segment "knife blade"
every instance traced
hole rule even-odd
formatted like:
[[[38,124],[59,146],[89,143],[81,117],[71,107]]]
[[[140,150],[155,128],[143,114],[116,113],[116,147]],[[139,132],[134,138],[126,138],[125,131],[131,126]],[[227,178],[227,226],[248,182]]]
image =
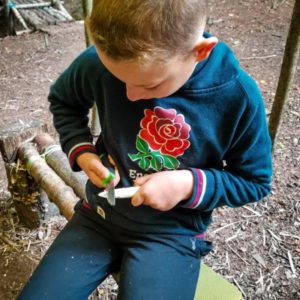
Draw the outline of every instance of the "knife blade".
[[[106,189],[107,193],[107,198],[108,202],[111,206],[115,206],[116,205],[115,194],[115,190],[114,186],[110,186],[112,187],[109,187]]]
[[[133,187],[119,188],[115,189],[114,188],[115,198],[129,198],[133,197],[135,193],[139,190],[140,187],[138,186],[134,186]],[[107,189],[97,194],[101,197],[106,198],[109,200],[109,193],[108,189]]]

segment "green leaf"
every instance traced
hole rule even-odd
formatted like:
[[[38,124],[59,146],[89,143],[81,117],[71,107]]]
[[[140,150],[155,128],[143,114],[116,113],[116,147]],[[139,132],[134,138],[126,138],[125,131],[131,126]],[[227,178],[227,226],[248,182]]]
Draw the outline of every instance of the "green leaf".
[[[160,157],[162,160],[162,156],[163,156],[160,151],[151,151],[151,156],[158,158]]]
[[[164,167],[168,169],[169,169],[173,170],[178,168],[180,164],[178,160],[175,158],[169,155],[162,155]]]
[[[162,160],[161,156],[156,156],[152,154],[154,153],[151,153],[152,158],[151,161],[151,168],[155,170],[156,171],[161,171],[163,166],[162,161]]]
[[[136,142],[136,147],[140,152],[144,153],[148,153],[149,151],[149,147],[146,141],[145,141],[138,136]]]
[[[140,159],[144,156],[142,154],[138,153],[136,154],[128,154],[128,155],[132,161],[135,161]]]
[[[147,171],[149,169],[150,165],[150,159],[146,157],[143,157],[139,162],[139,167],[142,169]]]

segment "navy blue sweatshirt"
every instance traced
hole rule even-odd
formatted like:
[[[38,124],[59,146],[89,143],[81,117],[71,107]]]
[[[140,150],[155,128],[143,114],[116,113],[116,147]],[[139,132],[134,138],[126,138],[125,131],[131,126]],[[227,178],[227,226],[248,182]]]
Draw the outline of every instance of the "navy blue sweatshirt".
[[[177,92],[165,98],[132,102],[127,99],[125,84],[116,78],[103,66],[93,46],[87,49],[66,69],[52,86],[49,94],[50,108],[54,118],[54,124],[60,136],[60,141],[63,149],[68,156],[73,170],[80,170],[76,162],[77,156],[87,151],[99,154],[107,153],[111,155],[117,166],[121,179],[118,187],[132,186],[135,178],[142,175],[165,170],[190,169],[194,177],[193,195],[190,199],[181,202],[174,208],[166,212],[159,211],[147,206],[133,207],[128,199],[117,200],[116,206],[111,207],[105,199],[96,199],[96,195],[99,191],[91,182],[87,182],[87,201],[92,202],[95,198],[106,220],[128,229],[144,232],[165,232],[179,234],[204,233],[211,220],[213,209],[224,205],[236,207],[260,200],[269,193],[272,173],[271,145],[266,122],[265,110],[262,98],[255,82],[241,67],[230,49],[223,43],[219,42],[206,61],[198,63],[191,77]],[[88,124],[88,112],[95,102],[98,108],[101,128],[101,134],[95,146]]]

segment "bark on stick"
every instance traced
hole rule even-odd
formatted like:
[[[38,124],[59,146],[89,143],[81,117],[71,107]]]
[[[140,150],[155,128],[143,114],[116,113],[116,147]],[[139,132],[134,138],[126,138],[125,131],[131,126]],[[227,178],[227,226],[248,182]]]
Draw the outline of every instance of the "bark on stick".
[[[51,201],[56,204],[59,209],[61,214],[69,220],[72,216],[74,212],[74,206],[78,200],[74,192],[71,187],[67,186],[63,180],[49,167],[45,161],[40,155],[35,147],[32,143],[25,143],[19,147],[18,152],[19,158],[26,163],[26,167],[28,172],[34,179],[43,189],[47,194]]]

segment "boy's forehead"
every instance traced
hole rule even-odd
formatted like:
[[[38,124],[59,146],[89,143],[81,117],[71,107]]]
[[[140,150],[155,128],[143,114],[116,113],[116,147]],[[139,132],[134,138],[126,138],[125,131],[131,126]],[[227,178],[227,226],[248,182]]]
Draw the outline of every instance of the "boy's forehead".
[[[178,72],[178,66],[179,62],[178,59],[173,58],[169,60],[165,63],[149,60],[145,63],[138,59],[134,60],[114,60],[110,58],[106,55],[101,50],[97,50],[100,59],[104,65],[111,73],[122,81],[137,86],[149,86],[157,84],[165,80],[169,77],[175,72]]]

